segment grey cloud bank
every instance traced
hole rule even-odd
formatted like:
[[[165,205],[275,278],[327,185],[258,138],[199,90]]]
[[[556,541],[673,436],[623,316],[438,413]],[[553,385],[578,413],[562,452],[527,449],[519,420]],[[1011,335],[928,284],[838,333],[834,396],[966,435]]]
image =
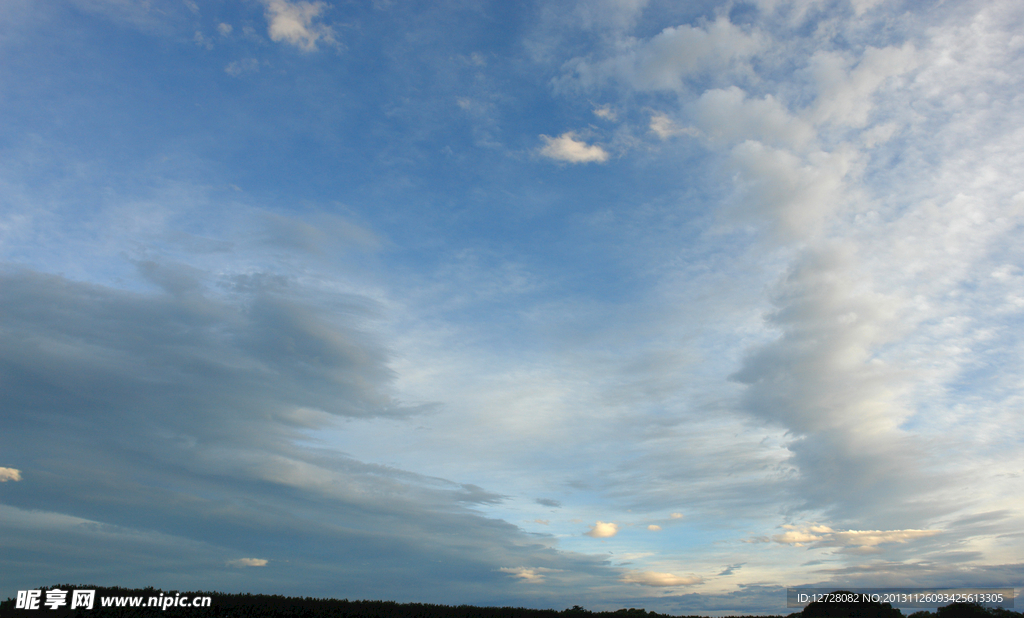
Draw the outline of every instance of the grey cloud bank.
[[[140,269],[166,289],[152,294],[130,293],[24,270],[2,273],[3,357],[0,366],[7,388],[3,453],[21,465],[24,491],[5,492],[6,547],[13,559],[39,563],[81,564],[67,572],[86,579],[104,574],[134,586],[145,583],[126,557],[152,555],[178,586],[197,586],[212,576],[229,585],[239,579],[223,570],[224,565],[266,566],[268,573],[249,581],[266,592],[315,589],[336,595],[338,580],[354,595],[381,595],[402,585],[405,599],[478,600],[479,582],[501,583],[500,568],[513,562],[556,566],[575,573],[606,570],[601,560],[555,552],[547,540],[527,537],[511,525],[476,514],[463,505],[502,499],[472,486],[360,462],[322,448],[296,446],[306,431],[325,425],[327,416],[390,416],[406,414],[386,394],[391,376],[384,366],[385,352],[359,329],[312,316],[291,287],[265,289],[256,278],[231,279],[205,297],[198,279],[150,262]],[[24,570],[7,584],[25,589],[52,575],[46,566]],[[372,312],[361,299],[341,299],[342,315],[357,324]],[[92,567],[112,555],[121,566]],[[391,581],[380,582],[379,569],[391,572]]]

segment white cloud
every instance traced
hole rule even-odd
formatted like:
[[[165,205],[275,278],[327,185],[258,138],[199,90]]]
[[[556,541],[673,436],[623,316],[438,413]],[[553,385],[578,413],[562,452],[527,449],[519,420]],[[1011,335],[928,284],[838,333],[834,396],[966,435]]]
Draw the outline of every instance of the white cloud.
[[[647,529],[651,531],[658,531],[662,530],[661,526],[653,524],[649,525],[648,525]]]
[[[225,72],[234,77],[237,77],[243,74],[257,72],[259,69],[259,62],[254,58],[249,58],[230,62],[225,68]]]
[[[714,139],[729,142],[749,140],[758,140],[769,144],[802,148],[814,140],[815,132],[807,122],[794,117],[776,98],[769,94],[759,99],[749,99],[745,91],[735,86],[724,89],[712,89],[705,91],[691,107],[694,118],[706,134]]]
[[[610,106],[606,105],[594,109],[593,112],[596,116],[609,121],[615,121],[617,118],[617,114]]]
[[[649,126],[649,130],[654,133],[660,138],[664,140],[674,136],[685,134],[692,135],[699,135],[699,131],[691,127],[681,127],[666,115],[661,113],[653,113],[650,119]]]
[[[193,39],[197,46],[204,47],[209,50],[213,50],[213,45],[211,41],[207,38],[199,31],[195,31]]]
[[[307,52],[316,50],[318,41],[332,46],[337,44],[332,28],[316,21],[328,6],[325,2],[310,2],[304,1],[290,2],[286,0],[266,0],[266,17],[268,21],[268,32],[271,39],[276,42],[285,41]]]
[[[785,427],[795,438],[785,446],[793,454],[788,463],[800,472],[792,478],[791,489],[808,508],[834,508],[848,517],[889,513],[903,522],[911,519],[910,505],[921,502],[922,493],[935,488],[936,482],[916,440],[900,427],[914,413],[905,398],[914,376],[907,367],[893,368],[879,351],[899,340],[906,325],[899,317],[902,299],[875,291],[871,278],[858,272],[853,247],[839,244],[804,251],[772,292],[775,309],[766,316],[766,326],[780,332],[777,338],[754,349],[733,378],[748,386],[742,400],[743,408],[754,416]],[[798,534],[818,534],[815,530],[801,530]],[[787,538],[801,542],[796,533]]]
[[[836,542],[845,546],[874,546],[887,543],[906,543],[913,540],[935,536],[943,531],[936,530],[906,529],[907,530],[856,530],[836,531],[833,536]]]
[[[873,106],[872,97],[887,79],[906,73],[917,65],[917,52],[912,44],[906,43],[901,47],[867,48],[856,68],[852,70],[847,69],[849,62],[847,58],[835,52],[819,51],[810,59],[809,69],[817,84],[818,97],[809,117],[816,123],[830,123],[855,127],[864,127],[868,122],[869,114]]]
[[[772,540],[777,543],[800,546],[811,544],[816,547],[828,547],[871,548],[883,544],[897,543],[902,544],[918,539],[934,536],[942,532],[938,530],[924,530],[916,529],[894,530],[849,530],[837,531],[827,526],[813,524],[802,527],[791,525],[784,525],[786,532],[772,536]]]
[[[688,586],[703,583],[703,578],[694,575],[688,576],[678,576],[671,573],[631,570],[619,579],[624,583],[634,583],[647,586],[658,587]]]
[[[802,530],[787,530],[786,532],[773,536],[771,540],[781,544],[792,544],[800,546],[803,544],[823,540],[825,537],[821,534],[814,533],[814,531]]]
[[[545,135],[540,136],[546,145],[541,149],[540,154],[553,159],[573,163],[604,162],[608,160],[610,154],[598,145],[588,145],[585,141],[577,140],[574,132],[567,132],[555,138]]]
[[[684,516],[680,513],[676,512],[672,513],[671,513],[670,517],[674,519],[679,519],[683,517]]]
[[[732,149],[731,156],[736,174],[739,214],[744,218],[765,219],[779,240],[810,239],[817,235],[824,220],[842,204],[844,181],[857,162],[858,152],[850,148],[840,148],[831,153],[819,151],[801,157],[785,149],[773,148],[755,140],[747,140]]]
[[[0,467],[0,482],[15,481],[15,482],[23,480],[22,479],[20,470],[12,468]]]
[[[264,559],[250,558],[241,558],[234,560],[228,561],[227,565],[238,567],[262,567],[268,565],[268,560]]]
[[[667,28],[647,41],[629,41],[620,46],[618,54],[607,59],[595,62],[585,59],[577,59],[569,64],[575,75],[571,80],[584,87],[593,87],[611,79],[619,80],[639,90],[683,90],[686,79],[710,70],[723,71],[759,52],[765,45],[764,37],[757,32],[746,33],[723,17],[703,26],[682,25]],[[560,83],[567,83],[564,78]]]
[[[618,531],[618,525],[614,523],[608,522],[597,521],[585,535],[594,538],[607,538],[615,536]]]
[[[220,34],[224,36],[230,35],[234,28],[230,24],[222,22],[218,24],[217,28]]]
[[[864,131],[861,135],[861,140],[865,148],[872,148],[888,141],[894,135],[898,128],[896,123],[891,122],[875,126],[868,130]]]

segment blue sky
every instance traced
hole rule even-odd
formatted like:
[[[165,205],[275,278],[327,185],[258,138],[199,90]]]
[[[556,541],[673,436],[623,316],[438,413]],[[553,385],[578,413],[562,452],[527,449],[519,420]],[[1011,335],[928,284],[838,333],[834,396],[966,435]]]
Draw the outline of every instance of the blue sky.
[[[751,2],[570,1],[545,3],[249,0],[4,0],[0,10],[0,598],[41,585],[71,583],[535,607],[644,608],[675,614],[784,613],[785,586],[1024,586],[1022,454],[1024,270],[1024,6],[1012,1],[758,0]]]

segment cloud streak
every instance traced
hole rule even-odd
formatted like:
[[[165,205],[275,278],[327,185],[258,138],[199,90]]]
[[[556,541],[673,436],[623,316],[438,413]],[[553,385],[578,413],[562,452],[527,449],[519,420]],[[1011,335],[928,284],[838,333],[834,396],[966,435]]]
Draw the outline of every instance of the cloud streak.
[[[625,583],[630,583],[653,587],[665,587],[688,586],[703,583],[703,578],[696,576],[679,576],[669,573],[646,571],[630,571],[619,580]]]
[[[771,537],[773,541],[783,544],[790,544],[798,546],[809,544],[820,547],[835,546],[844,547],[867,548],[874,547],[881,544],[910,542],[916,539],[929,537],[943,532],[938,530],[853,530],[837,531],[827,526],[813,525],[801,527],[787,524],[783,526],[788,531]]]

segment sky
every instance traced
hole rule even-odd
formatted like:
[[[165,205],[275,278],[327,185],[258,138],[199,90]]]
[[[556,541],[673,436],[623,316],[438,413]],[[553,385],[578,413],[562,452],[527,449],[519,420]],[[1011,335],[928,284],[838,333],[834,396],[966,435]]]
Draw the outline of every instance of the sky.
[[[559,609],[639,607],[670,614],[785,613],[786,586],[1024,587],[1024,169],[1024,5],[1016,0],[563,0],[512,2],[481,0],[0,0],[0,596],[58,583]]]

